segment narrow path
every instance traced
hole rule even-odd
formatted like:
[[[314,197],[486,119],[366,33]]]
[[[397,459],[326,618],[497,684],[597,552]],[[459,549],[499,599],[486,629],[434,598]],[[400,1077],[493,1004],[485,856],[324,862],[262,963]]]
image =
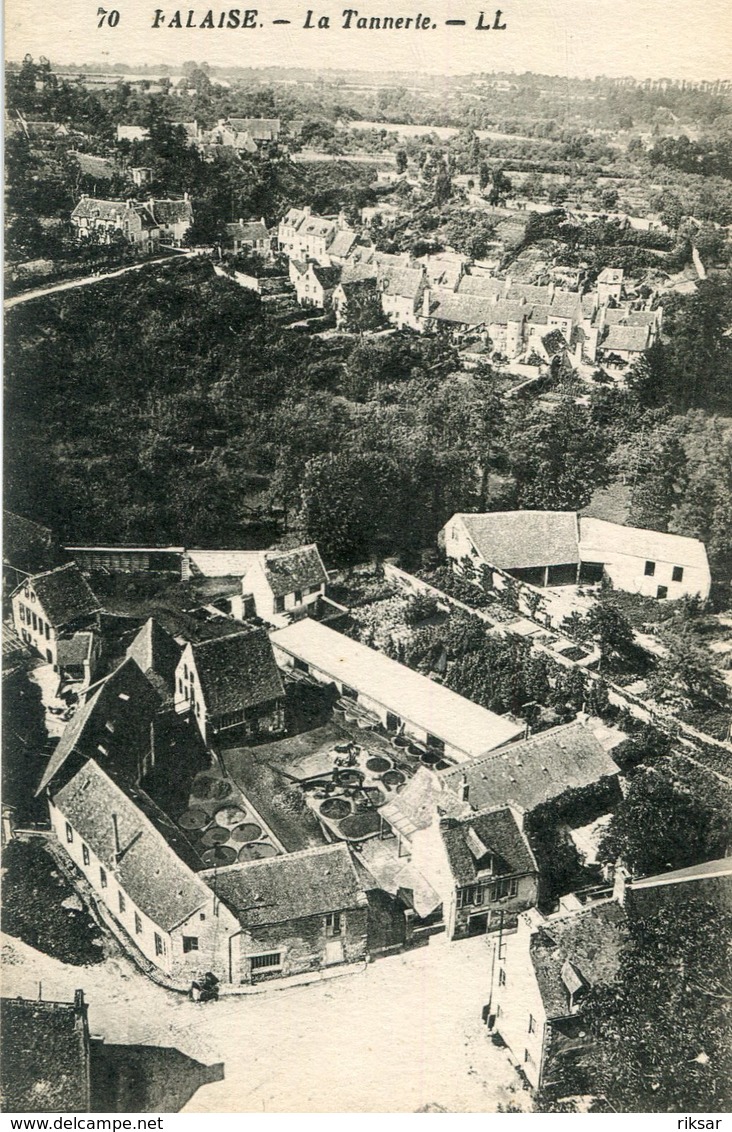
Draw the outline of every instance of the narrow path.
[[[174,252],[169,255],[153,260],[148,260],[102,274],[92,275],[62,282],[45,287],[35,289],[12,297],[4,301],[4,309],[7,310],[37,298],[43,297],[51,294],[84,286],[94,285],[109,279],[121,276],[127,273],[141,270],[145,267],[166,262],[171,259],[177,258],[182,255],[188,258],[196,252]]]

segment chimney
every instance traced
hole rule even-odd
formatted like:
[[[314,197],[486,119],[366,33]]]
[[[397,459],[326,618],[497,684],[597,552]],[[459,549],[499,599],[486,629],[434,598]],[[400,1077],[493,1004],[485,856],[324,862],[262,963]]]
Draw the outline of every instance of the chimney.
[[[461,801],[467,803],[469,800],[470,787],[467,778],[465,774],[463,774],[461,782]]]
[[[116,865],[121,854],[121,848],[118,824],[118,815],[114,812],[111,814],[114,834],[114,857],[115,863]]]
[[[426,287],[423,294],[422,317],[427,319],[430,315],[430,307],[431,293],[429,287]]]
[[[85,1006],[84,993],[83,989],[76,989],[74,993],[74,1008],[76,1013],[81,1014],[85,1011]]]

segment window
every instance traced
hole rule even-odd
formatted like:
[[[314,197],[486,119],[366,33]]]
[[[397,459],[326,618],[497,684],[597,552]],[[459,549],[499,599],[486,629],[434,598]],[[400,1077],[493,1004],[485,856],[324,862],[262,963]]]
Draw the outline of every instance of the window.
[[[645,576],[654,576],[655,572],[655,561],[646,561],[644,571]]]
[[[536,1030],[536,1021],[531,1013],[529,1014],[528,1027],[528,1032],[533,1034]]]
[[[46,623],[45,628],[45,633],[46,639],[50,639],[50,627],[48,623]]]
[[[294,599],[296,604],[301,604],[303,596],[302,590],[296,590],[294,595]]]
[[[120,890],[118,893],[118,904],[120,913],[125,913],[126,909],[126,902],[123,894]]]
[[[202,912],[201,912],[199,917],[201,921],[205,921],[206,917],[206,914]]]
[[[88,847],[86,844],[82,844],[82,852],[83,864],[88,867],[90,863],[90,855]]]
[[[524,1054],[524,1063],[532,1063],[533,1065],[533,1060],[528,1050],[529,1049],[525,1049]]]
[[[199,942],[198,937],[188,936],[182,936],[183,952],[185,954],[199,950]]]
[[[102,889],[107,887],[107,875],[105,869],[102,867],[100,867],[100,881]]]
[[[499,986],[506,986],[506,976],[505,969],[502,967],[499,971],[498,982]]]
[[[66,839],[69,844],[73,843],[74,838],[73,834],[73,830],[70,824],[66,822],[65,830],[66,832]]]
[[[684,573],[683,567],[678,566],[674,566],[672,572],[672,581],[677,582],[682,582]]]
[[[320,584],[314,585],[309,588],[308,593],[311,594],[316,594],[321,592],[321,586]]]
[[[499,881],[495,887],[495,896],[492,895],[492,899],[505,899],[517,895],[518,889],[518,878],[511,878]]]
[[[336,937],[341,935],[342,929],[341,912],[332,912],[325,915],[325,926],[326,934],[330,936]]]
[[[134,915],[134,919],[135,929],[136,934],[141,934],[143,929],[142,922],[141,918],[137,910]]]
[[[660,584],[657,588],[657,593],[656,595],[658,599],[665,599],[668,595],[668,587]]]
[[[251,971],[254,972],[262,970],[272,969],[281,966],[281,953],[269,953],[257,955],[251,957]]]
[[[38,627],[39,631],[43,636],[45,629],[45,623],[42,618],[38,617]]]
[[[37,617],[35,613],[36,612],[32,612],[32,620],[33,630],[36,631],[38,626],[37,623]]]
[[[164,943],[160,935],[156,932],[154,935],[155,952],[156,956],[162,956],[164,953]]]
[[[285,600],[284,595],[280,597],[275,597],[274,605],[274,609],[276,613],[280,613],[284,611],[285,607]]]
[[[25,624],[25,606],[20,602],[18,607],[19,611],[20,621]]]

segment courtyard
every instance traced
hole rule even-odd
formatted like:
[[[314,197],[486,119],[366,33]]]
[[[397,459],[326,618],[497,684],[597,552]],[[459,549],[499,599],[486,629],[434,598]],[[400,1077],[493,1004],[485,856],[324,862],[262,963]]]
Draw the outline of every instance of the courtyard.
[[[90,967],[69,966],[7,935],[2,937],[5,995],[36,998],[40,981],[45,999],[70,1000],[78,987],[85,989],[92,1035],[114,1045],[167,1047],[209,1068],[223,1062],[223,1079],[200,1086],[184,1106],[184,1112],[366,1112],[440,1110],[459,1112],[494,1112],[501,1108],[528,1110],[532,1105],[504,1051],[492,1044],[480,1017],[490,983],[492,942],[484,936],[449,945],[442,937],[433,938],[428,946],[383,959],[330,980],[197,1004],[147,981],[126,957],[118,954]]]

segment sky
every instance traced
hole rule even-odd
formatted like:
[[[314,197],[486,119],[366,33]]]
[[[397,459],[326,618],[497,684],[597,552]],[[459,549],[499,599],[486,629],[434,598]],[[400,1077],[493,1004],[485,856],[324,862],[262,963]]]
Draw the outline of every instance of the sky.
[[[728,0],[499,0],[507,30],[475,30],[481,9],[490,23],[497,9],[478,0],[325,0],[260,0],[256,28],[246,30],[151,27],[158,7],[168,20],[180,8],[184,22],[190,9],[200,21],[212,5],[210,0],[102,0],[103,9],[118,5],[119,22],[115,28],[99,27],[95,0],[64,0],[51,4],[37,0],[5,0],[5,53],[8,60],[45,55],[54,63],[126,62],[133,71],[137,63],[179,65],[186,60],[206,61],[212,65],[265,66],[275,64],[321,69],[395,70],[451,74],[508,71],[587,77],[599,75],[683,79],[729,78],[732,71],[732,6]],[[430,16],[430,25],[425,30],[342,30],[341,13],[350,4],[365,16]],[[316,16],[329,15],[330,29],[302,27],[310,4]],[[258,0],[214,0],[215,19],[220,12]],[[466,27],[446,27],[445,19],[466,19]],[[290,19],[290,26],[272,24],[277,19]]]

